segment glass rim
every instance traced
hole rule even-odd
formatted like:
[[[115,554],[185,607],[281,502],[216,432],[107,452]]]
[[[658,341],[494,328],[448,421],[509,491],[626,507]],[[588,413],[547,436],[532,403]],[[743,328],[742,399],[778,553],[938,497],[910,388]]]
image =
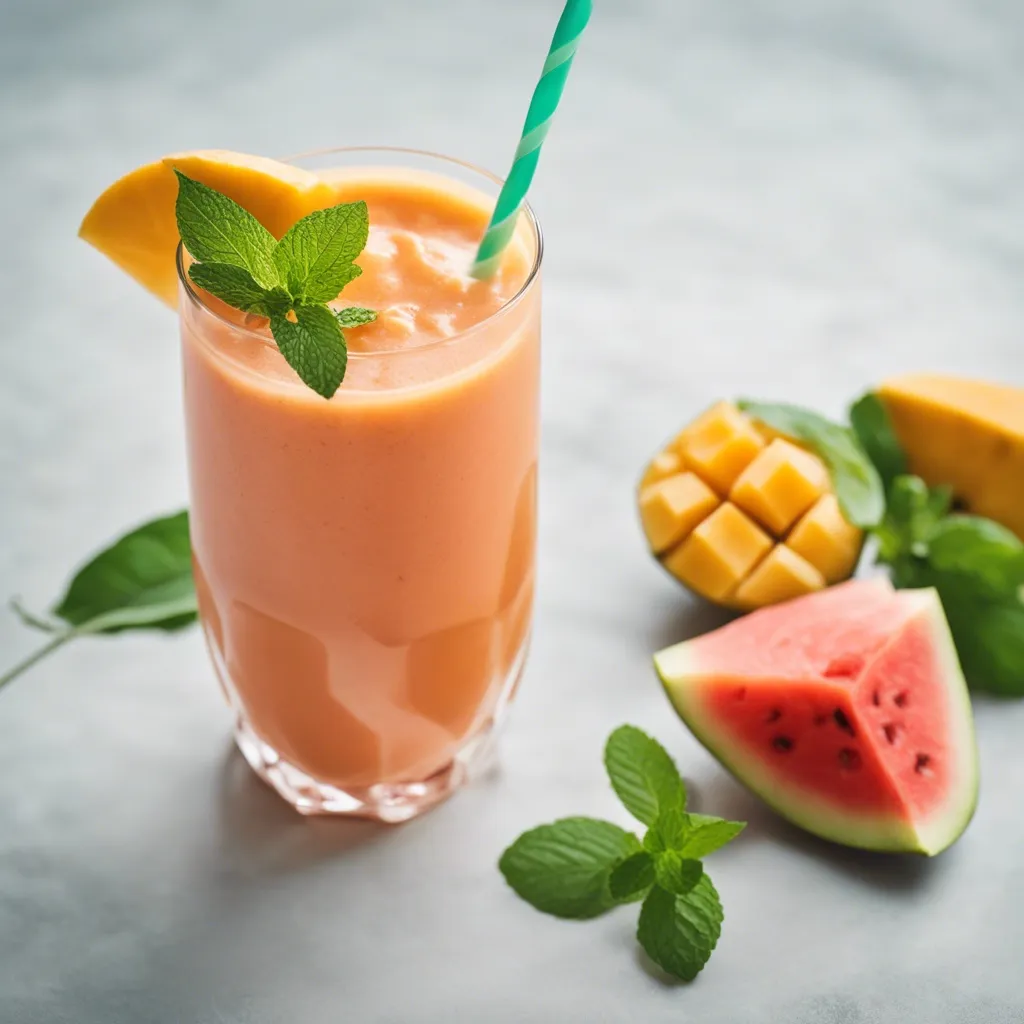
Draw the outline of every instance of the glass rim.
[[[518,291],[482,320],[449,337],[438,338],[423,345],[360,352],[349,350],[348,361],[419,354],[442,346],[455,344],[473,335],[516,307],[530,290],[540,271],[544,249],[543,233],[538,219],[530,203],[524,199],[519,212],[525,215],[535,241],[535,254],[529,271]],[[426,158],[467,170],[488,180],[500,188],[504,183],[504,179],[473,163],[428,150],[397,146],[348,146],[312,150],[280,158],[280,162],[296,166],[300,161],[322,156],[385,153],[401,156]],[[179,282],[193,305],[237,333],[254,339],[273,348],[277,347],[272,338],[262,332],[232,321],[206,303],[186,273],[184,261],[184,244],[180,239],[176,248],[175,262]]]

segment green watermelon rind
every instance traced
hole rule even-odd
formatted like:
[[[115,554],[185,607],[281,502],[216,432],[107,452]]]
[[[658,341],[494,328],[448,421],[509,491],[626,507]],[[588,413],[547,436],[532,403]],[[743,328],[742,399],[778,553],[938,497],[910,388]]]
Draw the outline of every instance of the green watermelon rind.
[[[699,691],[702,681],[718,678],[713,671],[693,667],[689,652],[692,641],[683,642],[654,655],[655,668],[673,707],[696,738],[734,777],[784,817],[812,834],[847,846],[883,852],[919,853],[932,857],[947,848],[964,832],[974,813],[978,796],[979,768],[970,699],[941,602],[934,589],[900,592],[900,598],[920,605],[911,615],[927,615],[930,635],[944,670],[941,675],[949,696],[950,748],[959,751],[956,781],[947,799],[928,819],[916,821],[892,815],[871,815],[842,809],[821,797],[789,786],[764,771],[760,758],[749,756],[747,745],[733,742],[704,715]]]

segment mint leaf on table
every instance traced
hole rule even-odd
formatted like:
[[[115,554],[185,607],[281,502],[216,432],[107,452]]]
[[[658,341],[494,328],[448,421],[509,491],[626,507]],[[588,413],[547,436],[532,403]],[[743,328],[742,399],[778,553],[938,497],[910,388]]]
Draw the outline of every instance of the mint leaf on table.
[[[178,194],[176,202],[176,216],[179,232],[185,247],[194,259],[200,262],[226,264],[246,270],[260,287],[269,289],[281,283],[273,255],[277,243],[272,234],[250,213],[226,196],[175,170],[178,181]]]
[[[691,982],[707,963],[720,937],[723,914],[719,895],[705,873],[686,895],[678,896],[658,886],[654,887],[645,899],[639,917],[637,939],[650,958],[669,974]]]
[[[295,301],[307,303],[324,303],[335,299],[343,287],[360,274],[362,270],[353,263],[365,247],[368,237],[368,210],[365,201],[339,204],[328,209],[315,211],[294,224],[277,244],[273,256],[280,278]]]
[[[737,835],[743,824],[685,812],[686,793],[684,783],[669,755],[657,742],[633,726],[623,726],[611,734],[605,748],[605,761],[614,789],[630,813],[649,825],[643,841],[613,824],[589,818],[568,818],[525,832],[504,852],[498,868],[514,891],[538,910],[563,918],[591,918],[625,903],[643,900],[636,937],[653,961],[674,976],[691,981],[708,960],[720,936],[722,913],[719,897],[699,860],[700,850],[713,851]]]
[[[1024,586],[1024,544],[1010,530],[991,520],[978,516],[955,514],[946,517],[936,524],[927,543],[929,563],[936,572],[969,574],[973,579],[972,589],[983,590],[989,595],[998,598],[1014,598]]]
[[[509,885],[524,899],[538,909],[558,917],[584,919],[596,916],[617,904],[610,891],[609,880],[614,868],[641,848],[635,836],[610,823],[586,817],[564,818],[524,833],[501,857],[499,867]]]
[[[885,510],[885,490],[879,473],[850,428],[834,423],[814,412],[794,405],[766,403],[742,399],[737,406],[754,418],[814,451],[828,468],[836,495],[844,516],[851,524],[863,528],[873,527],[882,520]]]
[[[342,328],[352,328],[365,325],[376,320],[377,312],[367,308],[351,306],[338,310],[332,310],[333,314]]]
[[[850,423],[861,446],[878,471],[884,486],[887,491],[895,479],[909,472],[906,455],[897,437],[886,409],[879,396],[873,392],[867,392],[849,408]]]
[[[190,280],[234,308],[269,318],[271,333],[282,355],[303,382],[324,398],[331,398],[344,379],[347,366],[347,346],[343,330],[363,325],[376,319],[376,311],[354,306],[335,311],[328,305],[362,270],[355,262],[369,238],[368,210],[365,202],[345,203],[311,213],[294,224],[280,241],[235,201],[176,171],[179,185],[176,210],[179,233],[194,262],[187,268]]]
[[[662,747],[640,730],[632,726],[624,725],[613,732],[607,741],[604,758],[606,767],[613,789],[626,808],[637,820],[649,825],[655,821],[660,811],[670,807],[677,807],[681,810],[686,800],[685,786],[673,761]]]
[[[270,320],[271,332],[282,354],[304,383],[323,397],[330,399],[344,378],[347,365],[347,348],[338,322],[326,306],[302,306],[294,308],[295,323],[285,316],[273,316]]]
[[[26,612],[16,605],[15,609],[26,624],[49,633],[51,638],[47,644],[0,677],[0,687],[11,681],[52,651],[78,636],[148,628],[169,631],[180,629],[194,622],[197,616],[197,604],[192,574],[187,511],[146,523],[126,534],[79,569],[53,610],[53,621],[45,620]]]

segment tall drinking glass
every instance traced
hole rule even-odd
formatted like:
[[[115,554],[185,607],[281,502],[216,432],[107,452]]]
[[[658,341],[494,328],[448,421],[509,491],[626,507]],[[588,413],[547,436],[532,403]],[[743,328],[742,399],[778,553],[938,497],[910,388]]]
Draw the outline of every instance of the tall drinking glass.
[[[263,321],[230,309],[193,285],[185,272],[189,256],[179,249],[180,311],[195,576],[202,622],[217,674],[234,713],[237,743],[252,768],[302,813],[353,814],[400,822],[448,796],[485,752],[524,667],[533,602],[538,434],[541,235],[533,213],[525,208],[501,271],[492,282],[473,282],[466,273],[501,182],[489,174],[445,157],[404,150],[349,149],[297,159],[331,187],[333,201],[367,200],[372,234],[360,262],[364,271],[336,304],[378,308],[377,323],[350,332],[347,378],[328,401],[303,385],[279,353]]]

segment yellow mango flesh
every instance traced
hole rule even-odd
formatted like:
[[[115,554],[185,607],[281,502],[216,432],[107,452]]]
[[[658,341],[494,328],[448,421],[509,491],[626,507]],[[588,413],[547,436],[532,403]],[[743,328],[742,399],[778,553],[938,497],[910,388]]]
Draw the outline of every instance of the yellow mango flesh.
[[[175,169],[228,196],[255,216],[276,238],[309,212],[334,204],[334,191],[314,173],[267,158],[221,150],[207,150],[174,154],[132,171],[110,186],[94,203],[81,224],[78,234],[170,307],[177,307],[178,285],[175,259],[179,238],[175,215],[177,188]]]
[[[824,465],[814,454],[760,427],[731,403],[720,402],[696,419],[648,464],[640,481],[638,499],[641,522],[651,550],[673,576],[695,592],[718,604],[748,610],[810,593],[852,575],[859,557],[864,536],[843,518]]]
[[[910,470],[931,485],[949,484],[956,498],[972,513],[994,519],[1024,539],[1024,388],[934,375],[909,375],[886,380],[878,390],[907,456]]]

